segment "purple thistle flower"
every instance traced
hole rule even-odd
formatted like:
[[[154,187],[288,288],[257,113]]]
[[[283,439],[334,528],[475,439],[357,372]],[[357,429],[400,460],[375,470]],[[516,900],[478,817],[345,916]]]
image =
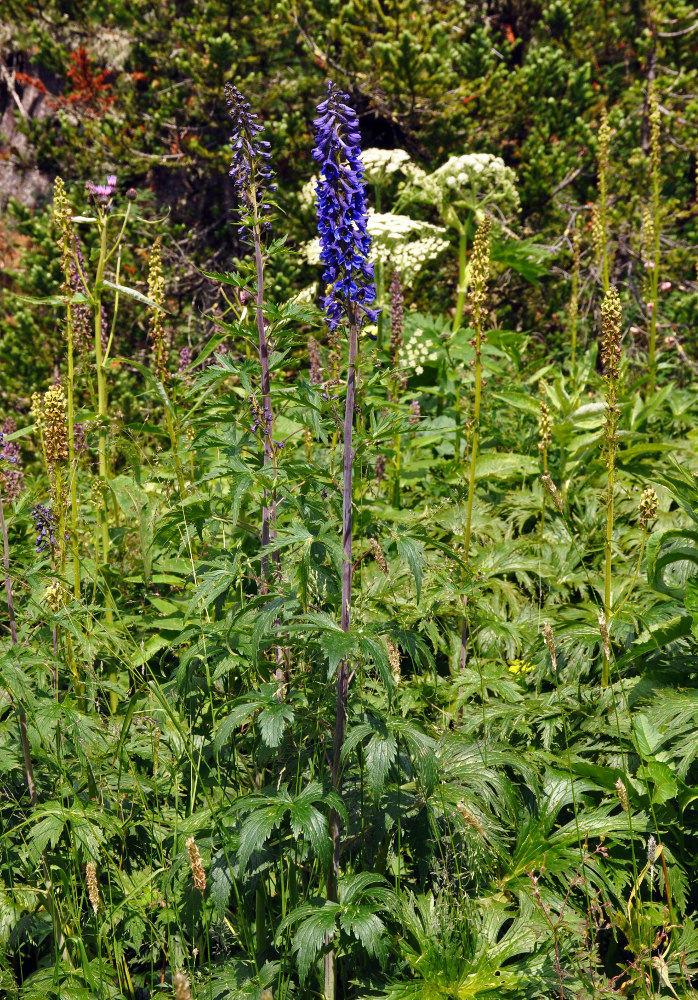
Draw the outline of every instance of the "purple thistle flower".
[[[267,161],[270,159],[269,142],[259,138],[263,130],[256,114],[252,113],[250,105],[234,85],[226,84],[225,95],[233,125],[232,143],[233,159],[229,175],[232,177],[240,199],[249,214],[256,220],[269,207],[264,201],[264,193],[274,191],[275,187],[270,184],[272,173]]]
[[[95,184],[90,180],[86,181],[86,186],[88,193],[95,197],[100,202],[105,203],[110,199],[116,188],[117,179],[115,174],[108,175],[106,185],[100,184]]]
[[[324,297],[323,304],[331,331],[335,330],[345,315],[352,322],[358,322],[364,317],[356,315],[355,305],[373,321],[377,312],[368,308],[375,298],[373,266],[368,261],[371,239],[367,229],[367,210],[358,120],[346,94],[330,81],[327,99],[318,105],[318,116],[314,122],[316,130],[316,145],[312,153],[313,159],[320,164],[320,177],[317,188],[317,215],[320,240],[320,258],[325,267],[323,278],[330,286],[329,293]]]
[[[47,545],[52,552],[56,545],[54,530],[56,523],[55,517],[50,508],[44,505],[36,505],[32,511],[35,527],[37,537],[36,542],[36,549],[37,553],[42,552]]]

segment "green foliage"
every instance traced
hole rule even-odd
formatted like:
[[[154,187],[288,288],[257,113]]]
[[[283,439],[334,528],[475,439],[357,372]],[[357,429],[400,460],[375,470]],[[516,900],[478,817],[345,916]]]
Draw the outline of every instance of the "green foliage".
[[[47,201],[9,202],[2,232],[3,417],[17,422],[3,442],[0,487],[7,542],[0,656],[0,993],[12,998],[193,996],[212,999],[320,996],[331,966],[343,999],[687,997],[694,996],[698,961],[698,743],[698,540],[695,234],[695,15],[689,3],[511,3],[321,2],[122,4],[43,4],[40,17],[14,3],[1,37],[6,103],[17,110],[4,166],[66,177],[71,224],[83,247],[85,290],[66,294],[61,225]],[[312,113],[329,74],[352,93],[366,145],[401,154],[368,192],[393,231],[379,260],[380,327],[362,332],[354,420],[352,627],[342,630],[342,438],[347,342],[328,338],[317,303],[319,272],[298,250],[315,236],[308,196]],[[235,217],[222,84],[232,78],[265,121],[278,187],[272,233],[262,245],[273,424],[271,461],[263,454],[255,265]],[[623,309],[623,355],[618,386],[609,617],[602,625],[604,532],[609,501],[604,392],[598,341],[601,278],[589,208],[596,202],[598,122],[609,111],[608,250]],[[85,436],[71,460],[47,461],[48,420],[34,401],[59,375]],[[147,255],[162,235],[168,291],[161,312],[170,358],[155,375]],[[494,222],[480,347],[473,338],[471,243],[482,214]],[[390,269],[423,232],[444,236],[439,249],[404,276],[404,329],[397,335]],[[651,181],[647,89],[653,80],[661,111],[661,201],[658,219],[646,217]],[[570,233],[581,219],[576,360],[569,361]],[[659,266],[657,391],[648,389],[646,356],[653,266]],[[32,511],[37,503],[53,508],[55,544],[36,551]],[[107,211],[82,189],[113,170],[118,189]],[[68,368],[67,319],[83,308],[90,322]],[[483,364],[477,460],[472,462],[476,348]],[[658,493],[656,518],[644,523],[637,502],[650,484]],[[105,306],[108,359],[101,362],[92,331]],[[345,667],[348,678],[345,733],[336,687]],[[262,550],[262,507],[271,512],[269,544]],[[659,224],[660,257],[654,262],[650,228]],[[612,683],[598,687],[605,653]]]

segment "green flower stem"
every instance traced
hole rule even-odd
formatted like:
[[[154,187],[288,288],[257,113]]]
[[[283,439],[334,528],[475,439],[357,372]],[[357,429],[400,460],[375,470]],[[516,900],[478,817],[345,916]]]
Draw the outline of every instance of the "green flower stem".
[[[642,535],[640,552],[638,558],[632,578],[627,592],[621,603],[613,610],[612,615],[617,616],[625,605],[632,594],[639,572],[644,552],[647,535],[647,529],[645,528]]]
[[[453,334],[460,328],[463,314],[467,289],[466,262],[466,255],[467,243],[465,230],[463,228],[459,233],[459,263],[458,294],[454,319],[452,329]]]
[[[475,393],[473,411],[473,427],[468,482],[468,496],[466,512],[466,517],[464,551],[464,561],[467,567],[469,559],[473,502],[475,489],[476,467],[479,443],[479,428],[482,388],[481,332],[479,326],[476,330],[475,365]]]
[[[612,541],[614,518],[614,498],[613,494],[615,475],[615,452],[613,448],[609,452],[607,509],[605,539],[604,544],[605,562],[604,585],[604,614],[607,625],[612,617],[611,597],[612,565]],[[601,687],[607,687],[610,679],[610,660],[605,650],[602,670]]]
[[[401,502],[401,469],[402,465],[401,442],[401,434],[396,434],[394,438],[394,452],[395,456],[394,463],[394,475],[392,504],[394,508],[399,509]]]
[[[606,174],[605,166],[600,170],[599,183],[600,213],[600,225],[602,236],[602,244],[601,248],[602,256],[602,280],[604,293],[608,292],[610,286],[607,242],[608,240],[606,199],[607,195]]]

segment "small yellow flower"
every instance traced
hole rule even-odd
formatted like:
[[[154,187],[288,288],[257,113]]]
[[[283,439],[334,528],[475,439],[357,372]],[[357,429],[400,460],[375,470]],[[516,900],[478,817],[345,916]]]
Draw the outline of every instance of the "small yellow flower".
[[[509,662],[508,667],[508,671],[513,675],[526,674],[534,669],[534,664],[527,661],[517,658]]]

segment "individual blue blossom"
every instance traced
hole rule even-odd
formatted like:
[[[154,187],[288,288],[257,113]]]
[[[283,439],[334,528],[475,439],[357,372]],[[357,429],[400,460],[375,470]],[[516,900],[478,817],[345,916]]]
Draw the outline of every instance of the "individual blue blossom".
[[[318,116],[314,122],[316,130],[316,145],[312,153],[313,159],[320,164],[320,176],[317,187],[317,214],[320,243],[320,258],[325,267],[323,278],[330,287],[323,303],[330,329],[335,330],[345,316],[350,323],[359,322],[366,316],[375,321],[376,311],[369,308],[375,297],[373,265],[369,261],[371,238],[367,230],[367,209],[358,120],[346,94],[330,81],[326,98],[318,107]]]
[[[56,541],[54,533],[54,529],[56,525],[55,517],[50,508],[44,505],[36,505],[31,512],[34,520],[36,535],[36,552],[42,552],[47,546],[51,552],[56,546]]]
[[[255,220],[270,207],[264,203],[265,192],[275,191],[275,187],[271,184],[272,172],[268,162],[270,158],[270,143],[258,137],[264,130],[256,114],[252,113],[250,105],[236,87],[230,84],[225,85],[225,95],[233,125],[232,144],[233,158],[229,174],[232,178],[240,199],[249,215]]]

